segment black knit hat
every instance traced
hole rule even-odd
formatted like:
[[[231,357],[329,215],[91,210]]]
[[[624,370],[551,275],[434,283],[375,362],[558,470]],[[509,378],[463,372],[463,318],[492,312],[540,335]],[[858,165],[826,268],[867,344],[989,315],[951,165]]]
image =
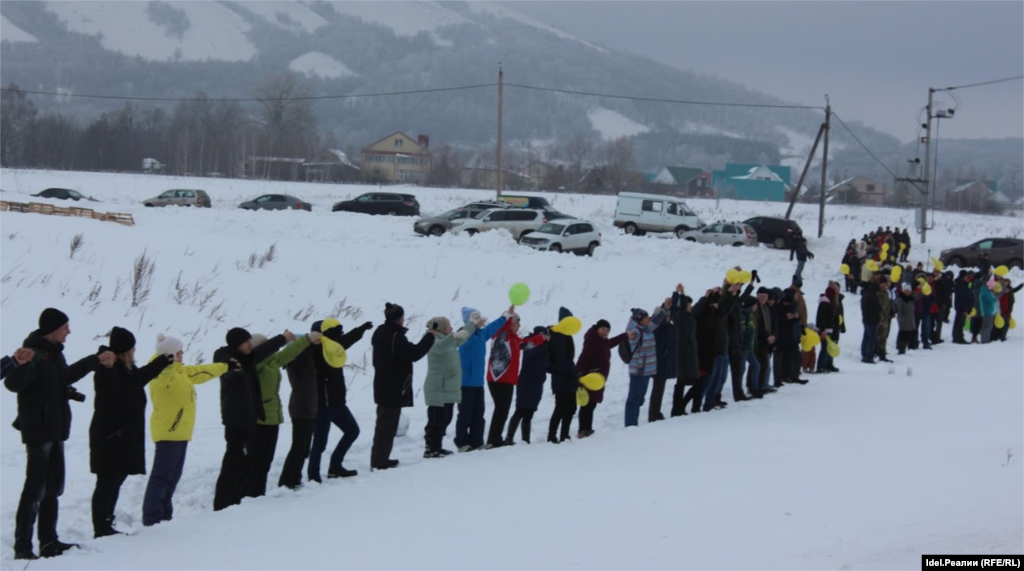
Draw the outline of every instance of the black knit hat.
[[[136,346],[136,340],[133,334],[126,329],[116,326],[111,329],[109,340],[109,347],[112,352],[116,354],[121,354],[129,351]]]
[[[322,320],[318,320],[313,323],[311,327],[310,332],[321,332],[321,330]]]
[[[70,321],[68,316],[60,310],[53,308],[46,308],[40,315],[38,323],[40,334],[45,335],[52,333]]]
[[[758,288],[757,293],[758,295],[763,294],[770,295],[771,293],[770,289],[764,286],[762,286]]]
[[[638,323],[645,318],[649,316],[648,312],[640,308],[635,308],[631,310],[632,312],[632,320]]]
[[[599,329],[602,328],[606,328],[611,329],[611,325],[610,324],[607,320],[601,319],[600,318],[595,325],[595,327]]]
[[[400,305],[396,304],[386,303],[385,308],[384,314],[387,321],[396,321],[404,317],[404,309]]]
[[[229,330],[226,336],[226,342],[228,347],[232,349],[236,349],[247,341],[251,339],[251,334],[245,329],[236,327]]]

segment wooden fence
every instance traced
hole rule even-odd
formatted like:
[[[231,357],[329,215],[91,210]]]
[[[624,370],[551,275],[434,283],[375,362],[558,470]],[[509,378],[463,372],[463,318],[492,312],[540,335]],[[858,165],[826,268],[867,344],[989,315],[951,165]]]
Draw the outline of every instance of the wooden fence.
[[[60,207],[45,203],[24,203],[0,201],[0,211],[35,213],[48,215],[81,217],[104,221],[111,221],[128,226],[134,226],[134,220],[132,214],[122,213],[109,213],[97,212],[91,209],[76,207]]]

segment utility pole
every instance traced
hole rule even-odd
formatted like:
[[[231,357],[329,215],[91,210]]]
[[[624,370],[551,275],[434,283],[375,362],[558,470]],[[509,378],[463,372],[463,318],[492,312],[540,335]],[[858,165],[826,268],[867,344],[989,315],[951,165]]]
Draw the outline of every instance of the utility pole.
[[[928,93],[926,133],[925,138],[925,164],[923,174],[923,182],[920,230],[922,244],[926,243],[928,220],[928,206],[929,194],[932,190],[931,180],[928,178],[932,175],[930,171],[931,155],[930,149],[931,143],[931,129],[933,114],[933,97],[936,90],[930,87]]]
[[[502,159],[503,143],[503,71],[499,62],[498,89],[498,111],[497,132],[496,155],[497,168],[496,177],[496,188],[497,198],[500,200],[502,193],[502,189],[503,161]]]
[[[820,127],[800,177],[798,183],[791,193],[790,202],[785,218],[787,221],[790,217],[799,194],[819,144],[826,129],[824,122]]]
[[[824,220],[826,199],[827,179],[827,167],[829,143],[831,108],[827,95],[826,96],[825,122],[823,126],[824,134],[823,157],[821,172],[821,182],[819,212],[818,239],[823,236],[824,228]]]

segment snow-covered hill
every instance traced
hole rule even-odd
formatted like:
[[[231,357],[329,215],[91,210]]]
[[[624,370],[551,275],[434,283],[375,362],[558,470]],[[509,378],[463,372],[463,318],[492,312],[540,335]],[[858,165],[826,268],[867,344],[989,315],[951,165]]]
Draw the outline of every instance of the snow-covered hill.
[[[93,390],[89,377],[78,386],[91,400],[73,404],[75,419],[66,449],[68,480],[60,511],[60,538],[82,543],[82,551],[30,564],[32,569],[166,569],[505,568],[884,569],[917,567],[922,553],[1020,553],[1024,483],[1020,328],[1005,343],[965,347],[946,344],[895,359],[895,366],[861,364],[856,356],[861,336],[859,297],[848,296],[839,375],[813,376],[807,386],[789,386],[761,401],[734,403],[725,410],[622,429],[627,382],[625,366],[614,357],[605,403],[597,409],[595,437],[556,446],[542,442],[553,401],[548,393],[533,422],[534,443],[434,460],[422,460],[423,396],[417,393],[408,435],[396,440],[397,471],[368,472],[374,417],[369,339],[349,350],[349,403],[363,431],[344,464],[361,472],[357,478],[283,491],[214,514],[210,509],[223,446],[216,382],[198,387],[198,421],[175,502],[175,521],[148,529],[139,523],[146,477],[129,477],[118,505],[118,524],[136,536],[91,540],[88,432]],[[380,323],[385,300],[404,305],[414,337],[432,315],[446,315],[459,325],[461,306],[475,307],[494,319],[508,304],[508,286],[521,280],[532,288],[531,300],[520,309],[525,327],[555,322],[560,305],[571,309],[587,326],[602,318],[623,329],[631,307],[653,308],[681,281],[694,296],[720,283],[728,266],[758,269],[766,285],[785,285],[793,269],[787,253],[767,248],[731,248],[621,235],[610,226],[616,201],[611,197],[548,195],[558,209],[595,221],[605,242],[593,258],[535,252],[518,246],[504,233],[426,238],[412,235],[412,219],[329,212],[331,203],[377,187],[81,173],[0,170],[3,200],[28,201],[28,194],[49,186],[71,187],[102,200],[87,207],[133,213],[135,227],[91,220],[5,212],[0,217],[0,343],[5,354],[18,346],[46,305],[60,307],[72,317],[66,353],[73,359],[94,351],[114,324],[135,331],[140,356],[148,356],[159,331],[186,342],[186,361],[209,360],[230,326],[243,326],[254,332],[307,331],[312,320],[338,313],[347,328],[366,320]],[[910,211],[829,206],[826,237],[810,241],[816,257],[804,270],[810,308],[829,279],[837,279],[842,246],[871,227],[913,224]],[[13,394],[0,390],[0,566],[11,569],[13,522],[24,471],[24,451],[10,423],[17,403]],[[1021,234],[1020,224],[1007,218],[939,214],[927,248],[915,246],[913,260],[984,235]],[[706,221],[784,212],[784,205],[695,199],[689,203]],[[168,188],[206,188],[214,208],[143,208],[140,201]],[[124,288],[135,257],[144,252],[157,262],[150,299],[133,309]],[[276,190],[313,202],[313,212],[246,212],[236,203]],[[401,187],[432,213],[488,196],[488,192]],[[275,484],[292,433],[284,424],[270,478]],[[177,282],[213,295],[208,304],[175,296]],[[798,204],[795,217],[811,234],[817,208]],[[247,261],[275,244],[277,257],[260,269]],[[69,241],[78,233],[85,237],[82,250],[69,258]],[[420,362],[413,382],[419,392],[426,369]],[[1020,303],[1013,314],[1024,324]]]

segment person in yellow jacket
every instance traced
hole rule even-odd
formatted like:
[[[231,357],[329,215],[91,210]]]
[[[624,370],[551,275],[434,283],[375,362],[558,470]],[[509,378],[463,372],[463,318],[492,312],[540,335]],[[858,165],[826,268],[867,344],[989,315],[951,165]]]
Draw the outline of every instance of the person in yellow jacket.
[[[143,507],[143,525],[150,526],[172,519],[173,510],[172,499],[176,486],[181,477],[188,443],[192,439],[196,410],[196,394],[194,385],[210,381],[237,367],[238,363],[227,364],[183,365],[183,345],[179,339],[158,334],[155,354],[150,361],[161,355],[172,355],[175,361],[154,380],[149,383],[150,398],[153,405],[153,411],[150,421],[150,431],[156,446],[153,464],[145,493]]]

